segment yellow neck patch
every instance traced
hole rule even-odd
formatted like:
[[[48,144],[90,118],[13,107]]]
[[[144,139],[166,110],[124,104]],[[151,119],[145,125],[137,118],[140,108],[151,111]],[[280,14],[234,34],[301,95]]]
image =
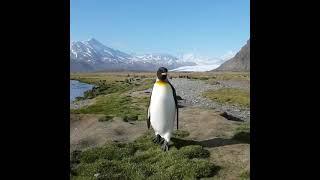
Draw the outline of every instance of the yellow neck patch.
[[[167,82],[159,80],[160,81],[158,81],[154,84],[161,86],[163,86],[167,85]]]

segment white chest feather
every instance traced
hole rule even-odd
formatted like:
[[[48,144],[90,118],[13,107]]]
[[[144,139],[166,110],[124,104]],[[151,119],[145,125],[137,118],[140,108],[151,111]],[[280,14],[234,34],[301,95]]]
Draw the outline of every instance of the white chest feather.
[[[150,111],[150,121],[152,126],[155,131],[161,135],[168,133],[170,133],[173,131],[175,118],[176,110],[175,103],[172,90],[170,85],[167,83],[155,83],[154,87],[153,88],[151,99],[149,113]]]

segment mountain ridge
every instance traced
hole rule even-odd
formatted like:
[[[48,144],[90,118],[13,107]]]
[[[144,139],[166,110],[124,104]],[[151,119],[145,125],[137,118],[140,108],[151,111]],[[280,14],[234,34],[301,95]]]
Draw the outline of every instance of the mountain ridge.
[[[222,64],[217,68],[212,71],[250,71],[250,38],[247,42],[234,57],[228,60]]]
[[[93,38],[86,41],[75,41],[71,43],[70,50],[70,72],[85,72],[100,71],[123,70],[150,71],[153,71],[157,69],[161,66],[164,66],[170,69],[177,68],[182,66],[193,65],[197,65],[193,62],[180,62],[179,59],[171,55],[163,53],[152,53],[141,55],[134,56],[112,48],[106,46],[97,40]]]

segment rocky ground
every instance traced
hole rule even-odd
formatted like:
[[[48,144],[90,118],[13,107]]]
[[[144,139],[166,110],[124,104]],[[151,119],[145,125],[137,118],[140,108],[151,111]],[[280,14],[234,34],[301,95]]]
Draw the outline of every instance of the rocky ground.
[[[122,121],[122,119],[116,118],[110,121],[102,122],[98,121],[101,115],[92,115],[88,114],[84,115],[80,114],[72,114],[70,118],[70,150],[72,151],[78,149],[84,149],[89,147],[93,147],[102,145],[109,141],[115,141],[128,142],[134,140],[141,135],[146,131],[146,123],[141,121],[135,121],[130,123]]]
[[[70,103],[70,109],[78,109],[83,107],[88,106],[92,104],[94,104],[94,99],[86,99],[84,100],[74,101]]]
[[[242,82],[236,81],[221,81],[221,83],[214,85],[212,85],[200,80],[193,80],[182,78],[176,78],[169,80],[175,88],[177,94],[184,100],[180,101],[180,105],[186,106],[199,107],[210,108],[222,113],[226,112],[231,115],[245,121],[250,121],[250,109],[246,108],[241,108],[236,106],[228,105],[223,105],[210,100],[201,96],[202,93],[209,90],[216,90],[220,88],[229,87],[244,89],[249,89],[249,83]],[[148,92],[152,91],[149,88]]]

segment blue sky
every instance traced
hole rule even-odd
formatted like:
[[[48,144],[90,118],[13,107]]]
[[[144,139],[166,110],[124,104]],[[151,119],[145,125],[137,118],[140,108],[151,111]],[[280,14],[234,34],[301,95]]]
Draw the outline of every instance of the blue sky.
[[[221,57],[231,52],[235,53],[243,46],[250,36],[250,0],[71,0],[70,21],[70,31],[71,41],[82,41],[90,38],[94,38],[106,45],[128,53],[135,53],[139,54],[150,53],[167,53],[177,56],[189,53],[210,58]]]

